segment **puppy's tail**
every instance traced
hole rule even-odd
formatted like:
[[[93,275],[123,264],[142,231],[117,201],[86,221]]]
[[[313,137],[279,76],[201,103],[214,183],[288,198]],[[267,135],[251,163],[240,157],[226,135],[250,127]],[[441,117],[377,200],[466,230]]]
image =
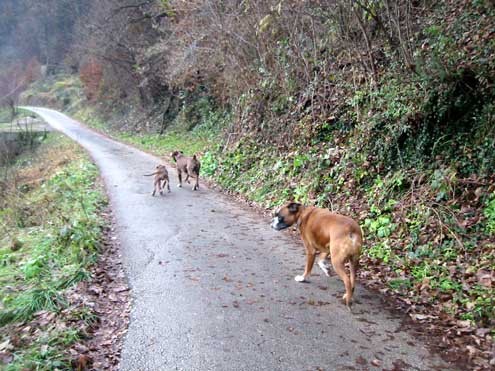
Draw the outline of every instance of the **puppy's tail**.
[[[144,176],[153,176],[157,174],[157,172],[153,172],[155,173],[147,174],[142,175]]]

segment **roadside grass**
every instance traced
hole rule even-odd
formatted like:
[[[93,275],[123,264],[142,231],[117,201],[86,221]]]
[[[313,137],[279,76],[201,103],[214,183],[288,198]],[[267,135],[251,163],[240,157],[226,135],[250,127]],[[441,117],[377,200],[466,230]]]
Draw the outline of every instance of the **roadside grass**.
[[[133,145],[144,150],[149,151],[157,155],[167,157],[175,150],[182,150],[186,155],[190,155],[202,152],[210,145],[210,141],[206,138],[187,133],[172,132],[164,135],[154,134],[135,134],[127,132],[120,132],[122,133],[117,133],[116,138]]]
[[[66,352],[68,346],[85,335],[76,325],[76,321],[91,322],[95,319],[88,306],[73,307],[69,291],[79,282],[90,278],[89,267],[96,262],[104,220],[97,214],[107,201],[96,183],[98,174],[97,170],[80,148],[61,135],[52,133],[36,152],[21,156],[14,165],[2,171],[5,175],[1,190],[0,211],[0,292],[0,351],[9,362],[4,366],[6,370],[22,370],[26,369],[47,370],[70,368],[70,361]]]

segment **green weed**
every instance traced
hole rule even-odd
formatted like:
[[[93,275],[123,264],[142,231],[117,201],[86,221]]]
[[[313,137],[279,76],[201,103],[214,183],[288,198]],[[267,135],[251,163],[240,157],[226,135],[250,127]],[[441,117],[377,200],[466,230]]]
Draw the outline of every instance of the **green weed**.
[[[486,225],[486,232],[491,235],[495,235],[495,193],[493,193],[490,198],[486,201],[484,210],[483,211],[484,216],[487,218]]]

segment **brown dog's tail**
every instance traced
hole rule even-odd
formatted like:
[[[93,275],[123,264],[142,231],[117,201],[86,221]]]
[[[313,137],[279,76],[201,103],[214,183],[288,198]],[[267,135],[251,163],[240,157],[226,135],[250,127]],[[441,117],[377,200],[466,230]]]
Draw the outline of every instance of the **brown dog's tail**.
[[[354,249],[359,253],[361,249],[361,247],[363,243],[363,233],[361,228],[359,225],[359,230],[353,231],[350,232],[349,237],[350,240],[353,248]]]
[[[197,160],[196,154],[195,154],[192,156],[193,160]]]

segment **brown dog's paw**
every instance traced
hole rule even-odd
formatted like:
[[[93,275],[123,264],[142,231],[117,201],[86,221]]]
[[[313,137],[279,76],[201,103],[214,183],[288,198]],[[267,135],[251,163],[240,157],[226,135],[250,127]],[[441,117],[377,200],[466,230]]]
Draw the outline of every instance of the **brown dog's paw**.
[[[297,275],[299,276],[295,276],[294,280],[298,282],[308,282],[305,276],[303,275]]]

